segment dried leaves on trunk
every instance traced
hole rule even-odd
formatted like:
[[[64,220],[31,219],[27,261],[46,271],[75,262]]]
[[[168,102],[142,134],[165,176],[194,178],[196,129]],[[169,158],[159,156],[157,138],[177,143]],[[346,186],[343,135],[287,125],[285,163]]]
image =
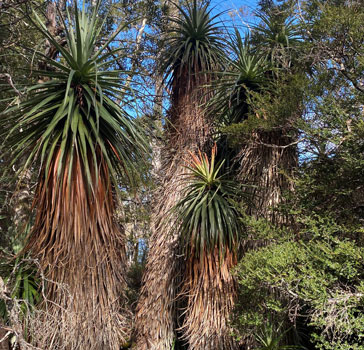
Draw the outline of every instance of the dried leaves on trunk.
[[[44,322],[49,331],[41,341],[43,347],[47,347],[51,344],[60,349],[119,349],[119,344],[125,341],[127,324],[125,315],[121,311],[123,306],[120,302],[125,288],[125,245],[123,232],[114,219],[115,204],[107,166],[101,154],[98,154],[98,174],[93,176],[92,190],[87,181],[81,156],[74,156],[70,179],[67,165],[63,177],[56,176],[60,157],[60,149],[54,155],[47,177],[42,173],[38,186],[36,197],[36,218],[25,249],[31,251],[33,256],[39,260],[48,282],[46,297],[53,302],[47,305]]]

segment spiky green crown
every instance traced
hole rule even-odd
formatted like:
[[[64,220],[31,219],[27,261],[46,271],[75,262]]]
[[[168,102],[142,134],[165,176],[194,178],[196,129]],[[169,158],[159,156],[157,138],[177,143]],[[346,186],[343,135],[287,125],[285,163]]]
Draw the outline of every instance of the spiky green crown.
[[[216,75],[218,78],[211,85],[214,93],[207,106],[211,115],[218,116],[225,126],[233,123],[238,123],[244,120],[248,111],[248,105],[247,96],[250,91],[255,91],[263,89],[267,83],[266,72],[273,68],[268,64],[266,57],[254,52],[247,39],[243,40],[238,30],[235,30],[235,34],[230,37],[229,47],[233,57],[230,59],[226,70]]]
[[[224,51],[225,45],[221,37],[222,29],[220,23],[216,20],[220,14],[214,15],[211,14],[212,9],[209,9],[209,3],[200,4],[195,0],[191,3],[187,3],[185,8],[175,5],[179,12],[179,17],[170,17],[171,25],[167,33],[167,38],[165,44],[166,49],[162,56],[162,69],[169,84],[171,84],[187,74],[190,77],[199,73],[205,73],[214,69],[217,63],[223,61],[225,56]]]
[[[211,160],[208,159],[207,155],[200,152],[198,156],[191,153],[191,160],[187,167],[188,171],[184,180],[186,185],[183,197],[176,206],[181,221],[180,230],[184,247],[187,249],[187,254],[192,254],[201,258],[207,253],[212,251],[217,248],[222,258],[228,249],[231,251],[235,249],[242,229],[242,225],[239,219],[239,213],[230,201],[239,193],[237,185],[220,174],[223,163],[215,163],[216,155],[216,146],[212,149]]]
[[[61,150],[57,171],[58,177],[63,173],[66,163],[71,164],[68,168],[70,179],[72,172],[72,161],[76,156],[82,159],[83,166],[90,186],[92,187],[92,178],[97,178],[99,157],[102,157],[107,164],[111,177],[116,185],[117,181],[116,177],[120,176],[129,184],[135,177],[139,164],[148,147],[142,131],[131,116],[119,105],[121,101],[125,101],[128,93],[122,78],[127,72],[109,69],[113,56],[121,54],[120,49],[105,50],[125,25],[120,25],[114,33],[106,40],[99,40],[103,24],[97,17],[99,5],[95,7],[90,15],[83,4],[82,10],[78,10],[76,1],[73,18],[68,12],[68,20],[63,22],[65,29],[65,45],[59,43],[55,37],[51,34],[37,14],[33,12],[34,17],[33,24],[39,31],[59,53],[59,57],[54,59],[49,57],[38,51],[33,50],[34,55],[47,63],[47,70],[33,70],[33,73],[48,79],[23,91],[26,96],[25,100],[7,109],[2,113],[1,124],[6,145],[16,161],[25,151],[29,152],[24,168],[28,167],[35,161],[39,161],[47,176],[54,152]]]

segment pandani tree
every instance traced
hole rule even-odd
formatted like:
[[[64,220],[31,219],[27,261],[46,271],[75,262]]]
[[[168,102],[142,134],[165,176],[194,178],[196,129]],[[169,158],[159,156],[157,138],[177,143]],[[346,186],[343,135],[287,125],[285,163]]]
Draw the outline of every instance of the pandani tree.
[[[282,227],[286,229],[294,228],[293,218],[282,208],[286,202],[285,196],[294,191],[294,172],[298,167],[297,152],[297,122],[302,113],[302,96],[297,84],[301,76],[302,68],[297,66],[297,55],[300,42],[297,26],[286,14],[274,13],[258,16],[261,22],[253,28],[252,34],[243,40],[238,30],[232,37],[231,47],[232,55],[227,68],[212,85],[216,91],[209,103],[210,113],[218,116],[219,125],[225,144],[232,156],[231,164],[237,180],[245,185],[244,192],[246,196],[241,202],[246,209],[246,217],[248,225],[255,220],[263,220],[267,225]],[[254,236],[255,232],[247,227],[247,234],[242,241],[241,254],[246,254],[247,250],[252,248],[256,249],[267,244],[267,240]],[[255,345],[248,336],[242,335],[241,346],[250,348]],[[242,305],[241,312],[245,313]]]
[[[303,67],[298,66],[300,35],[299,27],[287,12],[274,8],[268,13],[258,13],[259,24],[253,27],[252,43],[254,53],[263,56],[269,62],[270,68],[265,70],[265,77],[266,89],[260,92],[266,95],[266,100],[259,104],[259,98],[252,102],[252,111],[255,115],[255,127],[251,127],[251,133],[247,143],[242,145],[239,154],[240,161],[239,178],[242,183],[253,185],[251,192],[252,205],[249,213],[256,218],[265,218],[274,225],[283,226],[293,226],[293,219],[288,213],[279,209],[286,203],[285,197],[294,191],[294,174],[298,166],[297,145],[298,134],[297,121],[302,114],[302,95],[300,89],[297,85]]]
[[[226,350],[238,349],[238,344],[232,334],[229,317],[234,305],[236,294],[236,286],[231,270],[237,264],[237,253],[243,227],[236,204],[239,197],[239,187],[236,182],[229,179],[223,166],[224,161],[216,162],[216,155],[217,149],[216,144],[212,149],[210,158],[204,153],[199,152],[198,156],[191,153],[191,160],[187,162],[187,170],[183,178],[184,188],[182,197],[175,207],[180,218],[179,228],[181,243],[181,250],[185,257],[186,268],[183,276],[181,293],[187,300],[183,316],[183,323],[181,328],[183,337],[189,344],[189,349]]]
[[[291,224],[291,218],[277,208],[284,203],[284,197],[287,192],[292,192],[294,186],[293,177],[297,164],[297,120],[301,114],[301,97],[299,89],[294,84],[299,67],[295,66],[299,43],[299,32],[295,23],[285,14],[260,14],[257,18],[262,22],[252,27],[252,35],[242,39],[238,31],[232,36],[231,47],[232,55],[227,68],[213,85],[216,91],[209,103],[210,113],[218,117],[222,134],[231,141],[229,146],[234,159],[237,177],[241,183],[247,185],[246,190],[250,198],[248,214],[256,218],[264,218],[274,224],[280,225]]]
[[[181,261],[178,257],[180,232],[174,230],[179,217],[171,213],[181,197],[184,186],[180,180],[185,171],[185,161],[189,151],[208,150],[212,145],[212,119],[206,117],[202,104],[209,96],[205,87],[210,78],[210,74],[223,59],[223,43],[221,37],[221,27],[206,3],[202,5],[195,0],[183,8],[178,6],[178,16],[170,19],[172,23],[166,35],[165,50],[162,56],[161,66],[165,74],[165,80],[171,95],[171,103],[165,123],[164,137],[165,145],[162,151],[162,163],[160,172],[163,176],[162,184],[155,195],[152,218],[152,233],[149,243],[149,254],[143,279],[143,283],[137,309],[134,335],[135,339],[135,348],[139,350],[170,350],[175,342],[177,322],[176,303],[178,286],[181,282],[182,266]]]
[[[33,205],[35,212],[34,223],[28,236],[24,250],[38,260],[46,281],[46,301],[40,306],[43,311],[42,326],[32,339],[38,347],[51,349],[118,349],[125,340],[128,321],[123,311],[125,304],[125,251],[124,232],[114,219],[115,206],[120,185],[129,186],[137,174],[138,166],[148,150],[148,145],[134,118],[126,112],[130,97],[123,83],[128,72],[114,70],[112,59],[115,55],[122,55],[120,49],[105,50],[125,24],[121,24],[106,40],[101,37],[103,22],[98,16],[99,2],[92,11],[84,3],[81,11],[75,2],[72,16],[64,20],[65,44],[61,46],[34,11],[31,20],[41,35],[59,52],[55,58],[50,58],[35,49],[29,51],[46,64],[47,70],[33,70],[32,73],[47,78],[42,82],[22,90],[21,99],[14,102],[1,114],[1,126],[6,145],[16,161],[26,151],[30,151],[23,169],[40,169]],[[124,104],[124,109],[120,105],[121,100]]]

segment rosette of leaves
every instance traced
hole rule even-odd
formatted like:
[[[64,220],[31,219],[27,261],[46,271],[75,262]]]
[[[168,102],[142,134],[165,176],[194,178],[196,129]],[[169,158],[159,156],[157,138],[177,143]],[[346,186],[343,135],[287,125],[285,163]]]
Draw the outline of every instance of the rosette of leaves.
[[[198,157],[190,152],[191,158],[186,168],[189,172],[185,175],[184,180],[186,184],[185,193],[183,197],[176,206],[181,222],[180,229],[183,245],[186,249],[187,254],[191,254],[202,259],[204,255],[212,252],[217,248],[222,259],[227,251],[232,251],[235,249],[242,226],[239,220],[239,213],[233,201],[237,197],[239,185],[229,179],[221,173],[225,161],[216,162],[216,155],[217,149],[215,144],[212,152],[210,161],[206,154],[199,152]]]
[[[258,344],[257,350],[305,350],[304,346],[288,345],[284,345],[285,338],[287,334],[292,328],[284,329],[283,327],[283,323],[278,324],[276,327],[272,321],[268,321],[261,327],[260,331],[256,332],[254,336],[256,341],[259,345]]]
[[[293,61],[297,60],[298,49],[302,40],[302,35],[300,27],[295,18],[289,15],[288,11],[280,11],[277,9],[267,13],[263,12],[257,12],[256,15],[259,22],[252,26],[252,38],[257,50],[265,53],[274,66],[287,69],[292,65]]]
[[[82,159],[88,183],[92,187],[92,174],[97,174],[96,163],[97,154],[101,154],[110,172],[110,176],[117,185],[116,176],[120,176],[127,182],[132,181],[137,172],[137,166],[143,158],[144,153],[147,149],[146,141],[143,133],[133,117],[127,113],[128,102],[133,94],[124,83],[126,76],[132,72],[112,69],[115,55],[123,56],[124,52],[119,48],[107,49],[122,29],[126,27],[127,23],[120,24],[116,31],[105,40],[100,37],[104,22],[98,18],[98,4],[90,15],[84,7],[80,12],[75,2],[75,17],[68,16],[67,23],[64,22],[66,44],[62,44],[48,30],[36,12],[33,13],[33,25],[55,48],[59,53],[58,58],[53,59],[36,50],[31,50],[37,59],[46,63],[46,70],[31,69],[32,73],[42,77],[38,84],[24,88],[21,92],[25,95],[25,99],[9,107],[2,114],[1,124],[3,128],[2,136],[7,136],[5,143],[14,157],[14,163],[27,149],[31,151],[23,168],[29,168],[34,161],[40,161],[47,177],[52,159],[59,153],[57,172],[58,177],[67,169],[70,177],[74,166],[72,160],[78,157]],[[120,108],[120,101],[123,101],[125,108]]]
[[[180,88],[187,89],[191,88],[202,75],[205,82],[206,80],[206,74],[216,69],[217,64],[225,61],[225,56],[224,52],[225,46],[224,42],[221,37],[223,30],[221,22],[216,20],[221,14],[212,15],[213,8],[209,8],[210,3],[200,4],[195,0],[187,4],[185,8],[175,5],[179,12],[179,17],[172,17],[168,19],[172,22],[165,42],[166,48],[162,56],[162,70],[165,74],[166,79],[175,95]],[[187,84],[185,87],[181,83]]]
[[[207,105],[212,115],[217,115],[224,125],[228,125],[241,122],[247,118],[249,110],[249,92],[254,91],[260,91],[267,87],[267,78],[266,74],[271,68],[267,61],[265,56],[255,51],[249,42],[249,37],[243,39],[238,30],[235,30],[235,34],[231,36],[228,44],[231,54],[224,71],[216,74],[218,78],[210,84],[215,93],[214,93]]]

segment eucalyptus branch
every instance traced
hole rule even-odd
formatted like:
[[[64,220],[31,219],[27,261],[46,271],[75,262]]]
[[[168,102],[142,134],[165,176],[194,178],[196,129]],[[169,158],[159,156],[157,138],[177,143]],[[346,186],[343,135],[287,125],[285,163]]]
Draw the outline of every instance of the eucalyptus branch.
[[[136,45],[132,59],[132,65],[131,72],[135,71],[136,68],[138,64],[139,64],[137,59],[138,55],[140,52],[140,47],[142,38],[147,22],[147,18],[143,18],[142,21],[141,25],[138,31],[138,33],[136,37]],[[128,89],[132,80],[132,75],[129,75],[126,82],[126,88]]]

